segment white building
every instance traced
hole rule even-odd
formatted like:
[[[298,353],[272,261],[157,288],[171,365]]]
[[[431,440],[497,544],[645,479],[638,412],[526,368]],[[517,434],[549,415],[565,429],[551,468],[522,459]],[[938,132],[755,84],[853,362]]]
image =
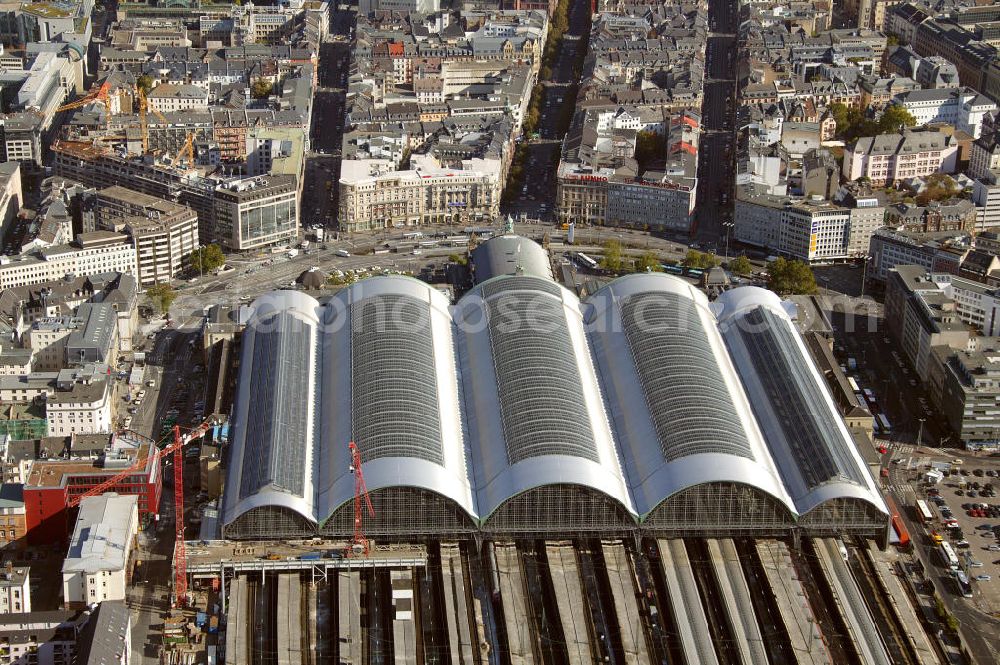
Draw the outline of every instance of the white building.
[[[902,134],[889,134],[861,138],[846,148],[843,164],[843,175],[850,182],[865,176],[875,185],[887,185],[902,179],[927,176],[936,173],[955,173],[958,152],[957,144],[952,137],[936,131],[907,131]]]
[[[81,501],[67,555],[62,568],[64,605],[68,608],[77,608],[109,600],[125,600],[129,562],[138,528],[138,497],[133,495],[125,496],[111,493],[100,496],[85,498]]]
[[[44,249],[36,253],[10,257],[0,257],[0,289],[10,288],[63,279],[68,275],[90,275],[113,272],[126,273],[136,277],[137,272],[135,247],[127,236],[105,231],[98,231],[79,235],[74,243]]]
[[[959,318],[964,322],[975,327],[981,335],[993,337],[1000,336],[1000,289],[947,273],[930,273],[931,279],[947,297],[954,300]]]
[[[980,136],[982,129],[982,122],[985,115],[997,111],[997,106],[993,101],[969,87],[956,88],[926,89],[907,91],[896,96],[892,103],[902,106],[913,115],[918,126],[934,123],[943,123],[951,125],[975,138]]]
[[[431,156],[414,155],[411,159],[412,169],[400,171],[388,160],[344,160],[341,167],[340,188],[340,223],[343,230],[358,231],[439,223],[461,223],[495,219],[499,215],[501,163],[490,158],[464,160],[461,168],[441,168]]]
[[[949,242],[957,237],[961,237],[961,233],[947,234],[918,234],[886,228],[881,228],[875,232],[871,239],[869,254],[871,258],[867,266],[867,279],[885,281],[890,270],[897,266],[912,265],[919,266],[925,271],[937,271],[952,270],[956,272],[969,248],[958,243]]]
[[[883,225],[884,209],[875,198],[860,198],[850,207],[828,202],[817,196],[804,199],[756,193],[753,188],[740,188],[737,195],[734,218],[734,240],[764,248],[773,253],[809,262],[843,261],[863,256],[867,251],[871,235]]]
[[[32,370],[42,372],[58,371],[66,366],[65,350],[70,335],[80,327],[81,321],[69,316],[39,320],[34,322],[26,335],[26,345],[33,350]]]
[[[991,171],[1000,169],[1000,135],[996,132],[986,132],[970,145],[968,175],[973,178],[985,178]]]
[[[80,381],[74,381],[70,390],[57,390],[49,394],[46,404],[46,414],[49,425],[49,436],[70,436],[74,434],[106,433],[111,431],[113,383],[104,377],[94,377]]]
[[[5,567],[0,568],[0,614],[25,613],[31,612],[31,604],[29,578],[30,569],[26,567],[14,567],[8,562]]]
[[[150,107],[162,113],[186,110],[203,110],[208,108],[209,100],[209,91],[196,85],[186,84],[177,85],[168,83],[164,83],[153,89],[147,96]]]
[[[977,230],[983,230],[994,227],[1000,226],[1000,184],[997,180],[998,172],[987,172],[986,176],[976,180],[973,187],[972,200],[976,207],[977,218],[976,223]]]

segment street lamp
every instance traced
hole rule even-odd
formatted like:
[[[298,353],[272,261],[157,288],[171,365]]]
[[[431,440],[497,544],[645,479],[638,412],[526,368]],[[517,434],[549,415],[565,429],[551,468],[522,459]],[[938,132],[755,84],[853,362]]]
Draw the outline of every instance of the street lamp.
[[[860,298],[863,298],[866,284],[867,276],[867,262],[873,258],[871,255],[866,254],[862,257],[863,261],[863,270],[862,281],[861,285]]]
[[[735,222],[731,220],[728,220],[722,223],[725,230],[725,260],[727,264],[729,261],[729,242],[730,234],[731,230],[735,227]]]

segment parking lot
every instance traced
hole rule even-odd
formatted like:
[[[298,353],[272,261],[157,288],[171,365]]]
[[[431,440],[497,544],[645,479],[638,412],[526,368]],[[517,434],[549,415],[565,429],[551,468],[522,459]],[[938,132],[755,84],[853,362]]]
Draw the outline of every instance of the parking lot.
[[[926,500],[933,518],[927,526],[927,534],[931,541],[936,533],[946,542],[950,543],[970,581],[973,591],[972,603],[981,611],[991,614],[1000,611],[1000,513],[1000,502],[993,487],[1000,487],[1000,460],[985,458],[956,458],[950,461],[961,460],[961,464],[939,461],[938,465],[951,467],[942,469],[943,478],[937,484],[925,483],[917,492],[916,498]],[[926,478],[927,466],[912,458],[908,464],[914,473],[918,471]],[[944,573],[946,567],[939,551],[932,559],[940,572]],[[951,590],[957,594],[957,586],[951,584]]]

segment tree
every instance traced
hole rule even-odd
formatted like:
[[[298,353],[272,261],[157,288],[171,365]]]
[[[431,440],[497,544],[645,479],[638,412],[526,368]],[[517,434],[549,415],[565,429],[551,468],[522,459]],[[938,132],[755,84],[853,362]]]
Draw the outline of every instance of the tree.
[[[689,249],[686,254],[682,262],[685,267],[698,267],[700,260],[701,253],[693,249]]]
[[[899,132],[902,127],[912,127],[916,125],[916,120],[912,114],[903,106],[895,104],[890,104],[884,111],[878,122],[878,134],[886,134]]]
[[[850,126],[849,113],[848,107],[842,103],[836,102],[830,105],[829,109],[836,124],[836,131],[838,135],[841,135],[847,131]]]
[[[958,183],[948,175],[935,173],[927,177],[925,181],[926,188],[916,196],[914,200],[919,206],[924,206],[933,201],[940,201],[947,200],[960,195],[962,190]]]
[[[768,264],[768,287],[780,295],[795,294],[814,294],[818,291],[814,274],[808,264],[797,260],[788,260],[780,257]]]
[[[145,74],[138,77],[136,81],[136,86],[141,89],[143,93],[147,95],[151,90],[153,86],[153,78]]]
[[[687,267],[705,269],[709,269],[718,265],[719,263],[718,257],[713,254],[700,252],[692,249],[687,252],[682,264]]]
[[[167,282],[163,282],[152,285],[146,289],[146,294],[164,315],[169,319],[169,311],[170,307],[177,297],[177,294],[173,287]]]
[[[264,99],[271,95],[273,88],[273,83],[267,79],[261,78],[256,78],[251,85],[251,96],[257,99]]]
[[[654,163],[665,160],[667,153],[667,142],[665,137],[655,132],[647,131],[639,131],[636,136],[636,145],[634,155],[638,165],[640,173],[646,170]]]
[[[210,272],[217,269],[225,264],[225,257],[221,249],[218,245],[213,243],[195,250],[190,256],[190,260],[192,269],[200,273]]]
[[[737,275],[747,275],[751,273],[753,268],[752,264],[746,256],[740,255],[731,261],[728,267],[731,272]]]
[[[661,262],[655,253],[648,251],[640,256],[634,263],[635,272],[662,272]]]
[[[622,269],[622,261],[621,244],[618,240],[612,239],[604,243],[604,253],[601,262],[601,267],[605,270],[612,272],[620,272]]]

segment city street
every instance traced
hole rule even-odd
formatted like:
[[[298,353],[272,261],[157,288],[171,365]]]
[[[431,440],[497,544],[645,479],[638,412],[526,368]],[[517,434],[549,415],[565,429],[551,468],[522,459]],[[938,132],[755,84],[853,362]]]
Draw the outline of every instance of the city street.
[[[525,214],[529,217],[545,219],[555,214],[557,188],[556,177],[563,137],[559,125],[566,106],[574,106],[576,101],[572,94],[576,80],[575,68],[580,40],[590,33],[590,8],[587,2],[573,2],[570,8],[568,26],[552,69],[551,79],[540,81],[546,91],[538,125],[539,138],[533,140],[525,136],[528,155],[524,165],[524,189],[516,193],[515,200],[502,210],[502,214]]]
[[[344,125],[345,93],[350,63],[350,43],[345,39],[349,34],[354,21],[354,13],[331,8],[330,38],[320,47],[320,62],[317,74],[318,86],[313,101],[312,126],[310,139],[311,149],[305,160],[300,212],[302,228],[320,223],[333,231],[335,227],[337,212],[337,185],[339,180],[341,143]]]
[[[732,146],[734,141],[736,97],[736,82],[733,77],[736,52],[737,4],[731,0],[709,3],[709,24],[712,31],[707,39],[706,64],[706,76],[702,117],[702,132],[699,148],[699,180],[697,198],[697,214],[692,236],[722,252],[727,230],[725,223],[732,220],[733,164]]]

